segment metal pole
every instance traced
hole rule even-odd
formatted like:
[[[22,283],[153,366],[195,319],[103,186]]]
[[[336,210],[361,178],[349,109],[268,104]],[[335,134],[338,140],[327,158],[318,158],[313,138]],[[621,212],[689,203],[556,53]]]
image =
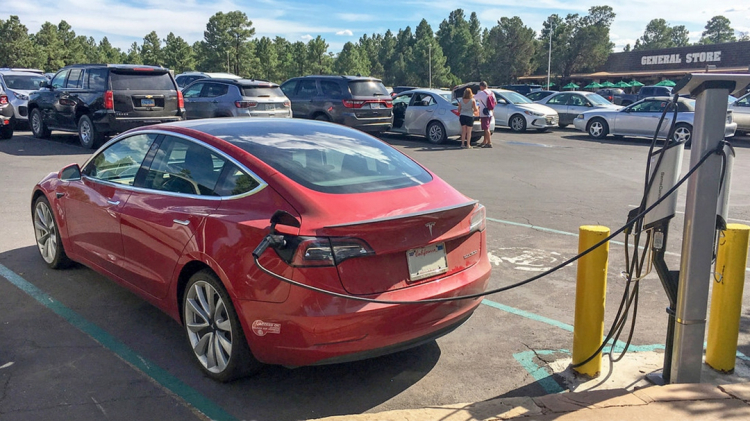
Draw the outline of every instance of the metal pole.
[[[701,377],[702,359],[708,295],[714,242],[716,231],[716,217],[722,161],[718,154],[707,159],[703,165],[692,175],[688,182],[681,264],[677,301],[677,305],[671,373],[670,379],[672,383],[700,383]],[[710,150],[715,150],[724,136],[726,117],[728,88],[713,88],[709,87],[697,95],[694,124],[692,136],[691,167],[695,166],[704,154]]]
[[[551,63],[551,53],[552,29],[552,25],[550,20],[549,31],[549,42],[548,63],[547,84],[546,89],[550,91],[550,85]]]
[[[431,75],[431,44],[428,45],[428,50],[429,68],[429,86],[430,90],[432,88]]]

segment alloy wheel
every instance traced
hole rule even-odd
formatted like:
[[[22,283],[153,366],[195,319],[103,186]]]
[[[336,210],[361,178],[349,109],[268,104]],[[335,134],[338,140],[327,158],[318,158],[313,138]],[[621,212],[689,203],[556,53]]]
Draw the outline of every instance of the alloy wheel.
[[[215,288],[206,281],[198,281],[193,284],[187,293],[187,298],[185,302],[185,323],[189,339],[194,353],[204,368],[213,373],[221,373],[227,368],[232,352],[234,334],[225,303]]]
[[[594,137],[599,138],[602,134],[604,129],[602,123],[599,121],[596,121],[592,122],[589,128],[589,134]]]
[[[37,203],[34,215],[34,222],[36,241],[41,255],[47,264],[52,264],[57,254],[58,245],[57,242],[57,229],[54,217],[47,203],[42,201]]]
[[[32,113],[31,120],[31,127],[33,132],[36,133],[41,133],[42,129],[41,124],[41,119],[38,113]]]
[[[429,138],[432,143],[438,143],[442,141],[444,136],[443,129],[441,125],[439,124],[432,124],[429,128],[429,132],[428,134]]]
[[[678,142],[683,142],[687,143],[690,141],[691,137],[691,131],[688,127],[684,126],[680,126],[675,129],[675,131],[673,137],[674,140]]]
[[[525,122],[523,118],[524,117],[516,116],[511,121],[511,126],[512,130],[518,132],[525,131]]]
[[[80,124],[79,134],[82,144],[89,145],[92,141],[92,129],[88,121],[85,118]]]

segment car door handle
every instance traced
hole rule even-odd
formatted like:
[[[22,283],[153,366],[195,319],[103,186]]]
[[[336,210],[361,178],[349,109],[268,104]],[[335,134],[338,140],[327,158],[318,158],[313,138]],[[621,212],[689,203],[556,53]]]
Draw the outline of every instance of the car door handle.
[[[111,200],[107,200],[107,203],[111,205],[116,206],[120,204],[120,201]]]
[[[174,219],[173,222],[178,224],[186,226],[189,225],[190,221],[188,220],[184,220]]]

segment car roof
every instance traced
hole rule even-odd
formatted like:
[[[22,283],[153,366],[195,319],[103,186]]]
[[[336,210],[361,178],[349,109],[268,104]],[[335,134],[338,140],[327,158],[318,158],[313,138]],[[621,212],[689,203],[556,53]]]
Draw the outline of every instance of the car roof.
[[[209,78],[234,79],[242,79],[242,77],[231,73],[215,72],[200,72],[195,71],[191,72],[184,72],[176,76],[203,76]]]
[[[44,71],[39,69],[27,68],[13,68],[3,67],[5,68],[0,68],[0,73],[5,74],[12,74],[16,73],[27,74],[27,73],[44,74]]]
[[[307,75],[299,78],[309,78],[332,79],[337,79],[342,80],[340,79],[351,81],[375,81],[382,82],[382,80],[374,77],[364,76],[335,75]]]
[[[223,83],[241,86],[244,87],[278,87],[279,85],[275,83],[267,81],[262,80],[246,79],[240,79],[214,78],[210,78],[210,80],[208,81],[201,79],[195,81],[190,84],[202,82]]]
[[[161,66],[144,65],[130,64],[74,64],[65,66],[61,69],[82,68],[99,68],[122,69],[128,70],[143,69],[148,69],[161,71],[165,71],[169,70]]]
[[[441,95],[444,94],[449,94],[452,92],[448,91],[439,89],[431,88],[414,88],[416,89],[411,89],[400,93],[396,96],[400,96],[407,93],[429,93]]]
[[[45,76],[41,73],[34,72],[30,71],[8,70],[0,70],[0,74],[4,75],[21,76],[32,76],[43,77]]]

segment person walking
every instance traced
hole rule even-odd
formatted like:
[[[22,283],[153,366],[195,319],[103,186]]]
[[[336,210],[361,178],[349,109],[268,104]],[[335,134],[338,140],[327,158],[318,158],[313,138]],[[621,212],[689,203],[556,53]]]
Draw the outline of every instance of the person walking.
[[[475,98],[478,103],[481,126],[484,133],[484,137],[483,142],[479,144],[479,147],[486,148],[492,148],[490,127],[492,116],[492,112],[494,101],[494,95],[487,88],[487,82],[481,81],[479,87],[480,91],[476,94]]]
[[[479,109],[474,99],[472,88],[465,88],[462,99],[458,103],[458,109],[461,128],[461,147],[469,149],[471,147],[470,143],[472,130],[473,126],[474,116],[479,114]]]

